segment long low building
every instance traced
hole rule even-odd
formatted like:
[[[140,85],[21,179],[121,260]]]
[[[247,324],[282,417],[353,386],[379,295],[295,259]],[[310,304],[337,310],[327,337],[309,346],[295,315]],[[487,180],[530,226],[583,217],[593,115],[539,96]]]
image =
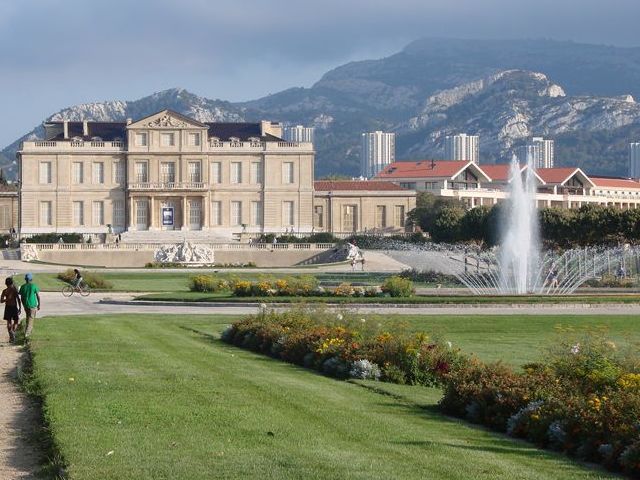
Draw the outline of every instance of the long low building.
[[[491,206],[507,198],[508,194],[508,185],[511,180],[511,165],[481,165],[465,161],[444,161],[424,160],[396,162],[387,167],[376,176],[372,181],[390,182],[409,189],[430,192],[438,196],[460,199],[469,209],[478,206]],[[640,204],[640,182],[635,179],[593,176],[589,176],[579,168],[573,167],[540,168],[533,172],[537,185],[537,203],[539,207],[578,208],[586,204],[596,204],[624,209],[637,208]],[[528,167],[520,166],[520,174],[525,175]]]
[[[43,233],[76,233],[100,235],[122,233],[135,236],[136,242],[161,238],[160,232],[179,231],[190,237],[201,231],[200,238],[221,239],[266,233],[357,232],[378,228],[386,232],[403,232],[407,213],[415,206],[415,191],[399,187],[381,187],[378,182],[352,182],[314,183],[314,149],[311,143],[283,141],[281,124],[265,121],[254,123],[203,123],[169,110],[165,110],[136,121],[118,122],[50,122],[45,124],[45,139],[24,141],[18,154],[20,170],[20,196],[19,231],[24,235]]]

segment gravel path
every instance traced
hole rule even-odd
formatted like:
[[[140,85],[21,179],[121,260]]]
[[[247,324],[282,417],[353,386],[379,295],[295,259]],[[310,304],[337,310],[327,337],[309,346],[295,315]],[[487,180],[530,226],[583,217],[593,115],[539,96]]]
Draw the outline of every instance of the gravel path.
[[[33,438],[37,438],[38,416],[36,407],[28,397],[20,391],[16,383],[17,368],[24,360],[25,353],[21,347],[8,344],[4,335],[0,347],[0,479],[6,480],[29,479],[36,478],[35,474],[42,460],[41,453],[33,442]]]

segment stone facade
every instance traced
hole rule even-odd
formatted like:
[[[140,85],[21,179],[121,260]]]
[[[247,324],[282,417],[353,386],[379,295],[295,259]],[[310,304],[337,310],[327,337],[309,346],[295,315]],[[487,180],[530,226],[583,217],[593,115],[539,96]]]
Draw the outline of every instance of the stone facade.
[[[316,231],[345,232],[372,230],[378,225],[382,231],[403,230],[405,216],[415,205],[415,193],[398,187],[362,187],[367,183],[349,182],[334,185],[334,193],[314,189],[314,152],[312,143],[284,142],[280,124],[265,121],[258,123],[201,123],[172,111],[166,110],[134,122],[54,122],[45,124],[46,139],[24,142],[19,152],[21,189],[20,233],[26,235],[39,233],[68,233],[99,234],[137,232],[137,240],[153,240],[162,230],[197,231],[210,238],[228,239],[240,235],[244,238],[262,233],[308,233]],[[350,194],[346,188],[346,183],[356,190]]]
[[[314,152],[312,144],[283,142],[279,124],[264,122],[253,124],[204,124],[170,111],[164,111],[138,121],[104,126],[84,122],[81,135],[78,126],[67,122],[46,125],[48,134],[46,140],[25,142],[19,152],[21,188],[21,234],[46,232],[115,233],[136,230],[209,230],[219,237],[229,237],[235,233],[281,232],[286,230],[311,231],[312,221]],[[100,131],[107,132],[110,138],[91,135]]]

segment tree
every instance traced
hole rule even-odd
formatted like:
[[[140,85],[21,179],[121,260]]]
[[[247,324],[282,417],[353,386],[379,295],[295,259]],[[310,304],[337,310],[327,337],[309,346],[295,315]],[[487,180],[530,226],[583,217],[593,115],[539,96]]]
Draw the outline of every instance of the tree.
[[[458,199],[454,198],[439,197],[429,192],[419,192],[416,198],[416,208],[412,210],[408,213],[408,218],[411,223],[420,227],[422,231],[431,234],[435,227],[435,221],[440,211],[446,207],[452,206],[464,210],[464,203]]]
[[[542,239],[556,246],[567,247],[571,246],[577,239],[573,233],[575,222],[576,212],[573,210],[564,209],[556,207],[547,207],[539,210],[540,232]]]
[[[460,240],[460,233],[461,221],[465,214],[465,210],[457,206],[444,206],[437,213],[433,223],[433,227],[430,232],[432,237],[435,242],[447,242],[452,243]]]
[[[473,240],[483,242],[487,236],[487,220],[490,210],[488,206],[481,206],[467,210],[461,220],[460,231],[460,238],[463,240]]]

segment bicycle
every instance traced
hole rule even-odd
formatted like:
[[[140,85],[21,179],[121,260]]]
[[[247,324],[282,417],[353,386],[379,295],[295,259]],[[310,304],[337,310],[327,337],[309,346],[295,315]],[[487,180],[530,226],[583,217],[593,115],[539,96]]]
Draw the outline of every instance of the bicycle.
[[[70,285],[66,285],[62,288],[62,292],[63,296],[67,297],[71,297],[74,293],[78,293],[84,297],[88,296],[91,292],[89,286],[82,282],[79,286]]]

